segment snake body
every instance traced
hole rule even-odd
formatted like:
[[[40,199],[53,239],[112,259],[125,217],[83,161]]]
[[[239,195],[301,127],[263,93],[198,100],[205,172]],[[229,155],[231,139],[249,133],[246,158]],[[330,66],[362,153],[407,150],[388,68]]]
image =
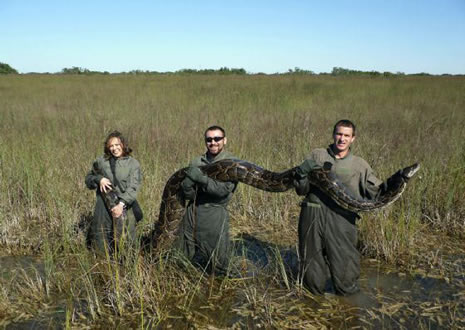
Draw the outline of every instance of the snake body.
[[[379,196],[374,200],[361,200],[353,197],[337,180],[332,174],[330,165],[309,172],[308,179],[311,184],[317,187],[343,208],[353,212],[362,212],[382,208],[391,204],[400,197],[406,187],[407,182],[420,168],[420,164],[414,164],[397,172],[387,180]],[[199,168],[211,178],[220,181],[226,181],[241,182],[262,190],[272,192],[284,192],[292,188],[295,175],[296,167],[282,172],[272,172],[247,161],[231,159],[225,159]],[[167,182],[164,188],[158,222],[152,238],[152,244],[158,248],[164,248],[170,246],[175,237],[185,209],[185,202],[182,196],[180,186],[186,175],[186,167],[174,173]]]
[[[331,166],[324,166],[323,168],[311,171],[308,175],[308,179],[311,184],[317,187],[333,200],[341,207],[354,213],[371,211],[377,209],[385,208],[395,202],[403,193],[407,185],[408,180],[414,176],[421,167],[416,163],[398,171],[388,178],[383,184],[378,195],[375,199],[360,199],[353,196],[343,185],[339,183],[334,175],[331,171]]]

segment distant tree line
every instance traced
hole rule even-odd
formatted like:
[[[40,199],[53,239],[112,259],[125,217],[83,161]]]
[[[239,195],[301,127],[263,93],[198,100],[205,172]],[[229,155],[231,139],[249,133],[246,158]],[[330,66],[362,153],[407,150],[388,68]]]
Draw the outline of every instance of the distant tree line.
[[[174,74],[189,75],[267,75],[264,73],[248,73],[244,68],[234,68],[222,67],[219,69],[183,69],[172,72],[162,72],[145,70],[134,70],[127,72],[114,73],[117,74],[148,75],[170,75]],[[342,68],[340,67],[334,67],[331,73],[320,73],[318,74],[313,71],[299,68],[298,66],[293,69],[290,69],[286,72],[282,73],[276,72],[272,75],[320,75],[343,76],[382,76],[386,77],[395,76],[405,76],[406,74],[402,72],[390,73],[392,72],[362,71]],[[61,74],[111,74],[108,72],[91,71],[87,69],[78,67],[73,67],[71,68],[66,68],[62,69]],[[426,73],[411,74],[414,75],[431,75]]]
[[[117,74],[145,75],[150,75],[173,74],[194,74],[209,75],[213,74],[224,75],[229,75],[233,74],[238,75],[244,75],[248,74],[245,69],[241,68],[232,68],[222,67],[219,69],[203,69],[199,70],[195,69],[183,69],[173,72],[162,72],[145,70],[133,70],[128,72],[124,72],[116,73]],[[107,71],[102,72],[96,71],[92,71],[84,68],[78,67],[73,67],[69,68],[64,68],[59,74],[84,74],[88,75],[97,74],[111,74]]]
[[[77,75],[84,74],[88,75],[91,74],[111,74],[107,71],[102,72],[98,71],[92,71],[85,68],[77,67],[73,66],[75,67],[67,68],[63,68],[61,72],[59,73],[64,74],[79,74]]]
[[[283,74],[292,75],[315,75],[314,71],[302,69],[298,67],[293,68],[295,69],[290,69],[285,73]]]
[[[219,69],[183,69],[172,72],[163,72],[144,70],[134,70],[126,72],[112,73],[122,75],[128,74],[133,75],[171,75],[175,74],[182,75],[267,75],[261,72],[257,73],[250,73],[242,68],[234,68],[222,67]],[[384,77],[393,77],[406,76],[406,74],[402,72],[390,73],[392,72],[365,71],[348,69],[340,67],[334,67],[330,73],[320,73],[318,74],[313,71],[295,67],[294,69],[290,69],[286,72],[282,73],[278,72],[272,75],[320,75],[343,76],[361,76]],[[99,74],[108,75],[111,73],[107,71],[93,71],[85,68],[73,66],[69,68],[64,68],[56,74],[73,75],[92,75]],[[0,62],[0,74],[18,74],[18,71],[13,68],[8,64]],[[431,74],[420,72],[422,73],[408,74],[408,76],[431,76]],[[443,76],[448,76],[451,74],[443,74]],[[28,74],[36,74],[32,72]]]
[[[18,71],[13,68],[9,65],[5,63],[1,63],[0,61],[0,74],[18,74]]]
[[[134,70],[126,72],[114,73],[112,74],[118,74],[122,75],[126,74],[137,75],[171,75],[175,74],[180,75],[268,75],[262,72],[256,73],[250,73],[242,68],[234,68],[222,67],[219,69],[183,69],[172,72],[164,72],[144,70]],[[290,69],[286,72],[282,73],[277,72],[271,75],[297,75],[301,76],[306,75],[320,75],[343,76],[361,76],[384,77],[393,77],[406,76],[406,74],[402,72],[390,73],[392,72],[365,71],[355,70],[338,67],[334,67],[330,73],[320,73],[318,74],[311,70],[302,69],[296,66],[294,69]],[[66,68],[62,69],[61,74],[84,74],[88,75],[97,74],[111,74],[107,71],[102,72],[100,71],[92,71],[84,68],[76,67]],[[431,74],[426,73],[407,74],[410,76],[431,76]]]
[[[241,68],[233,68],[221,67],[221,68],[217,70],[213,69],[203,69],[199,70],[193,69],[182,69],[175,72],[175,73],[184,74],[211,74],[228,75],[232,74],[237,75],[246,75],[247,73],[245,69]]]
[[[339,67],[334,67],[331,73],[332,76],[383,76],[387,77],[392,76],[402,76],[406,75],[402,72],[393,73],[385,71],[386,72],[370,71],[364,71],[347,69]]]

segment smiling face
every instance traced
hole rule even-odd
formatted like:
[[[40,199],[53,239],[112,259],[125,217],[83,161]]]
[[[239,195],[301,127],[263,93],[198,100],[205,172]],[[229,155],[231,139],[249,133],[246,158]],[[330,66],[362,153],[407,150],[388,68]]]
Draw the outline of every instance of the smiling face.
[[[118,158],[122,156],[123,154],[123,144],[122,144],[120,139],[116,137],[112,137],[114,138],[109,139],[107,144],[107,148],[109,149],[111,154],[116,158]]]
[[[333,151],[337,158],[341,158],[345,157],[348,153],[351,145],[355,140],[355,136],[351,127],[337,126],[333,134]]]
[[[222,131],[220,130],[214,129],[216,130],[208,130],[205,134],[205,142],[207,149],[207,151],[209,155],[214,157],[223,151],[224,147],[227,143],[227,139],[224,135]]]

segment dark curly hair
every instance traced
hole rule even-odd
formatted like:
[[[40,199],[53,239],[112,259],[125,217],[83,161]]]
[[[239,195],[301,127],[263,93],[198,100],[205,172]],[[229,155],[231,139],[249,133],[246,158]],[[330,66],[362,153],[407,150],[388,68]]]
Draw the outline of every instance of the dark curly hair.
[[[127,141],[125,137],[124,137],[120,131],[114,130],[109,134],[105,140],[104,145],[104,153],[107,158],[110,158],[112,155],[109,148],[108,147],[108,142],[113,138],[118,138],[120,141],[122,145],[122,156],[128,156],[131,154],[132,150],[129,146]]]

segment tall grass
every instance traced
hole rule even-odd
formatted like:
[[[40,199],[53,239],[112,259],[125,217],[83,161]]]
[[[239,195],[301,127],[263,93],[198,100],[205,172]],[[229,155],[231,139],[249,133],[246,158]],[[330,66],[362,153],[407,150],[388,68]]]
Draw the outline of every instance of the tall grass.
[[[103,141],[109,130],[118,129],[128,136],[136,157],[142,165],[144,181],[139,200],[146,216],[138,229],[139,233],[148,233],[157,219],[163,187],[169,176],[204,151],[202,135],[207,125],[218,124],[226,128],[228,139],[228,149],[240,157],[277,172],[298,165],[313,148],[327,146],[331,141],[332,125],[340,118],[352,119],[359,127],[354,152],[370,162],[380,178],[385,178],[401,167],[420,161],[422,171],[413,179],[403,197],[389,209],[365,215],[360,223],[362,253],[400,265],[422,264],[422,251],[431,244],[431,237],[447,236],[449,240],[461,241],[465,235],[465,153],[463,128],[465,124],[465,86],[463,77],[347,78],[341,77],[223,76],[0,76],[0,245],[2,254],[37,253],[46,260],[46,276],[28,277],[21,305],[12,301],[8,290],[0,292],[0,316],[11,318],[20,314],[26,306],[31,312],[47,308],[33,305],[68,297],[55,303],[67,310],[64,319],[67,325],[80,324],[108,326],[182,324],[231,326],[236,321],[225,314],[234,309],[242,321],[269,327],[311,325],[298,317],[311,314],[317,327],[344,323],[352,312],[344,310],[336,323],[328,323],[340,306],[335,303],[323,308],[321,319],[306,306],[299,306],[303,293],[294,287],[279,262],[271,281],[279,287],[292,289],[284,296],[298,306],[291,313],[275,303],[279,295],[260,280],[211,282],[207,275],[165,259],[139,256],[133,263],[121,265],[108,258],[96,259],[86,249],[83,229],[90,218],[94,203],[94,193],[84,187],[84,178],[94,159],[103,152]],[[295,245],[299,198],[292,192],[277,194],[265,193],[240,185],[230,206],[232,235],[247,233],[264,241],[284,245]],[[10,284],[11,291],[21,285],[15,282]]]

